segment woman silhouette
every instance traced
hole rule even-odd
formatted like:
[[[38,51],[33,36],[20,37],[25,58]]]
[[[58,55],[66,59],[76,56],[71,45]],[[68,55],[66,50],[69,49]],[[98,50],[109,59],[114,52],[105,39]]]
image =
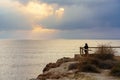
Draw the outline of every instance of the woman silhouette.
[[[84,48],[85,55],[88,55],[88,44],[86,42]]]

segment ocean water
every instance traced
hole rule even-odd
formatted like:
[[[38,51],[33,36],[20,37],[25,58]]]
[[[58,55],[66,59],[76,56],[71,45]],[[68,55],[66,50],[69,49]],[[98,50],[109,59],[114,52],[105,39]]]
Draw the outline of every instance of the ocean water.
[[[120,40],[0,40],[0,80],[28,80],[32,78],[36,78],[42,71],[46,64],[50,62],[54,62],[58,59],[64,57],[74,57],[74,54],[79,54],[79,47],[83,47],[85,43],[89,43],[87,44],[92,47],[96,46],[100,44],[110,44],[112,46],[120,46]],[[120,49],[116,49],[117,52],[116,55],[120,55]]]

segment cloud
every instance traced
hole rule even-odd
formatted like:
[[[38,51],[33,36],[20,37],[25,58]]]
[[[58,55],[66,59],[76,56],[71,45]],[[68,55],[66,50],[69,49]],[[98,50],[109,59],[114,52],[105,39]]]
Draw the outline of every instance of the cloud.
[[[9,15],[5,14],[0,14],[1,19],[0,22],[0,31],[8,30],[6,31],[13,30],[27,30],[32,28],[28,26],[30,26],[30,22],[24,17],[22,16],[24,15],[14,13],[16,14],[13,14],[13,12],[9,12]],[[24,18],[21,18],[22,17]]]
[[[57,9],[55,13],[56,15],[59,19],[63,17],[64,12],[64,8],[59,8],[58,11]]]
[[[22,12],[18,10],[21,5],[19,3],[15,2],[11,3],[13,2],[9,1],[5,0],[7,1],[0,1],[0,4],[3,4],[1,5],[0,6],[0,19],[1,17],[0,22],[0,31],[8,30],[6,31],[13,30],[22,30],[25,29],[23,30],[31,29],[29,26],[31,25],[30,22],[25,15],[21,13]]]
[[[108,3],[108,2],[112,3],[112,2],[119,2],[119,0],[99,0],[99,1],[98,0],[64,0],[63,2],[62,0],[37,0],[37,1],[41,1],[49,4],[57,4],[61,6],[74,6],[74,5],[78,5],[79,6],[79,5],[86,5],[86,6],[96,6],[96,5],[100,5],[100,4]],[[22,0],[22,1],[26,1],[26,0]],[[21,0],[20,0],[21,1]]]
[[[55,14],[57,9],[54,5],[50,5],[48,4],[35,1],[31,1],[29,2],[25,5],[24,5],[17,1],[6,0],[4,1],[0,1],[0,4],[3,4],[1,5],[0,6],[0,19],[1,17],[0,22],[0,27],[1,37],[4,33],[4,36],[7,32],[8,33],[10,34],[6,36],[9,37],[11,33],[11,37],[16,37],[18,36],[19,38],[37,38],[37,37],[41,39],[44,38],[46,38],[52,36],[52,33],[56,32],[58,30],[43,28],[45,27],[39,27],[41,26],[36,23],[36,22],[46,18],[50,16],[55,16],[53,17],[57,16]],[[57,11],[59,11],[59,15],[61,15],[62,18],[63,13],[60,14],[61,8],[60,10]],[[25,33],[26,35],[26,36],[24,35]],[[33,26],[34,24],[34,28]],[[16,34],[17,36],[15,36]],[[22,36],[23,34],[23,37]],[[28,36],[29,34],[29,37]]]
[[[44,26],[37,25],[33,25],[33,28],[31,32],[30,33],[29,38],[33,39],[31,38],[38,39],[48,39],[49,37],[49,39],[54,36],[54,33],[55,35],[58,31],[54,29],[49,29],[42,27]]]
[[[64,15],[61,21],[59,22],[58,22],[53,18],[48,18],[39,22],[40,24],[48,26],[46,27],[49,28],[54,28],[63,30],[66,29],[66,30],[71,29],[71,30],[85,28],[90,28],[101,27],[101,28],[109,26],[110,27],[118,27],[120,25],[118,21],[119,21],[120,18],[118,18],[119,16],[120,11],[119,10],[120,7],[118,3],[117,2],[119,1],[112,1],[114,0],[107,1],[109,0],[103,1],[104,0],[100,1],[93,0],[87,1],[79,0],[82,1],[81,5],[74,5],[64,6],[64,10],[65,9]],[[52,19],[54,20],[49,22],[49,20],[50,20]],[[110,10],[107,9],[109,8]],[[75,0],[74,2],[76,2]],[[90,2],[91,1],[93,2]]]
[[[102,28],[97,28],[95,29],[85,29],[71,30],[64,30],[58,31],[60,32],[56,34],[58,35],[54,37],[58,39],[64,38],[62,39],[120,39],[119,35],[120,36],[119,31],[120,33],[120,30],[117,28],[111,28],[113,29],[108,28],[100,29]]]
[[[57,32],[57,30],[51,29],[47,29],[39,25],[33,25],[32,33],[37,34],[35,33],[39,34],[37,33],[42,34],[47,34],[45,33],[50,34]]]
[[[21,26],[22,28],[22,26],[25,27],[25,26],[28,27],[26,26],[32,27],[33,24],[36,24],[37,21],[41,21],[42,19],[46,19],[47,17],[54,16],[54,18],[57,14],[57,17],[62,17],[62,16],[64,12],[64,8],[60,8],[56,6],[58,5],[49,5],[49,4],[36,1],[30,1],[25,5],[22,4],[17,1],[5,0],[7,1],[0,1],[0,4],[3,4],[1,5],[0,6],[0,13],[1,11],[0,16],[2,18],[0,22],[1,22],[0,25],[5,27],[9,25],[9,26],[14,28],[17,27]],[[13,20],[10,20],[11,19]]]
[[[33,40],[42,39],[40,40],[44,39],[42,40],[47,39],[53,39],[56,33],[57,35],[58,31],[51,29],[47,29],[40,27],[35,27],[31,30],[22,30],[8,31],[0,31],[0,38],[3,39],[21,39],[19,40],[24,39],[28,39]]]
[[[14,31],[16,35],[20,36],[22,38],[21,36],[27,34],[25,35],[29,35],[29,39],[30,37],[43,38],[68,38],[113,38],[117,38],[120,30],[120,22],[119,24],[120,18],[120,10],[119,12],[120,5],[120,1],[118,0],[72,0],[27,0],[3,0],[5,1],[0,1],[0,31],[3,33],[0,34],[7,33],[11,33],[11,36],[15,34],[14,33],[9,31]],[[114,34],[112,34],[112,31],[114,31]],[[6,31],[4,32],[1,31]]]
[[[45,3],[34,2],[30,2],[26,5],[21,7],[21,11],[27,15],[28,14],[30,18],[35,19],[43,19],[54,14],[54,7],[51,5],[49,5]]]

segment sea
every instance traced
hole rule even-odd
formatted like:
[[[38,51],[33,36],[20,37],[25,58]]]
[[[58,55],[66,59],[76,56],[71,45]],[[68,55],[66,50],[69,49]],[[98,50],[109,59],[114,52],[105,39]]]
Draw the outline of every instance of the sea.
[[[56,62],[57,60],[58,59],[64,57],[74,57],[74,54],[79,54],[79,48],[84,46],[85,43],[88,43],[88,46],[91,47],[95,47],[99,45],[104,44],[114,46],[120,46],[120,40],[66,40],[63,39],[59,40],[0,40],[0,80],[29,80],[33,78],[35,78],[40,74],[41,74],[43,69],[46,65],[47,64],[51,62]],[[120,48],[114,50],[116,50],[115,56],[116,55],[120,55]],[[91,53],[95,52],[94,51],[91,50]]]

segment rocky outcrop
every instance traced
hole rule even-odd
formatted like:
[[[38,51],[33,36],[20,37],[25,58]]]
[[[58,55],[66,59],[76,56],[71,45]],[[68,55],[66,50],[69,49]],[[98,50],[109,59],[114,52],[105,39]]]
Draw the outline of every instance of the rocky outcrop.
[[[63,63],[74,61],[74,59],[72,58],[64,57],[62,58],[57,60],[56,63],[51,63],[47,64],[45,68],[43,69],[43,73],[50,70],[51,68],[55,68],[58,67]]]
[[[53,79],[61,79],[61,78],[69,76],[69,75],[74,73],[78,70],[74,69],[75,70],[69,70],[69,66],[72,64],[76,64],[79,62],[67,62],[62,64],[58,67],[49,69],[49,70],[44,72],[44,73],[39,75],[39,76],[36,78],[40,80]]]
[[[64,57],[60,59],[58,59],[56,63],[59,64],[65,63],[68,62],[74,61],[74,58]]]
[[[51,68],[55,68],[60,66],[60,64],[54,63],[49,63],[49,65],[48,63],[44,69],[43,70],[43,74],[45,71],[49,71]]]
[[[109,75],[110,70],[109,68],[109,64],[111,69],[111,65],[114,65],[114,61],[110,61],[110,60],[104,62],[108,64],[104,65],[105,64],[98,62],[101,61],[97,59],[92,57],[80,57],[76,55],[75,58],[71,58],[65,57],[57,60],[56,63],[51,63],[47,64],[43,71],[43,74],[41,74],[34,80],[119,80],[119,79]],[[97,66],[100,64],[105,66],[103,67],[108,67],[104,69],[101,68],[99,69],[98,70]],[[99,73],[100,72],[95,72],[97,71],[96,70],[101,72]]]
[[[41,80],[52,79],[58,79],[62,76],[55,74],[57,75],[53,75],[53,73],[51,72],[47,72],[49,73],[45,73],[38,76],[37,79]]]

